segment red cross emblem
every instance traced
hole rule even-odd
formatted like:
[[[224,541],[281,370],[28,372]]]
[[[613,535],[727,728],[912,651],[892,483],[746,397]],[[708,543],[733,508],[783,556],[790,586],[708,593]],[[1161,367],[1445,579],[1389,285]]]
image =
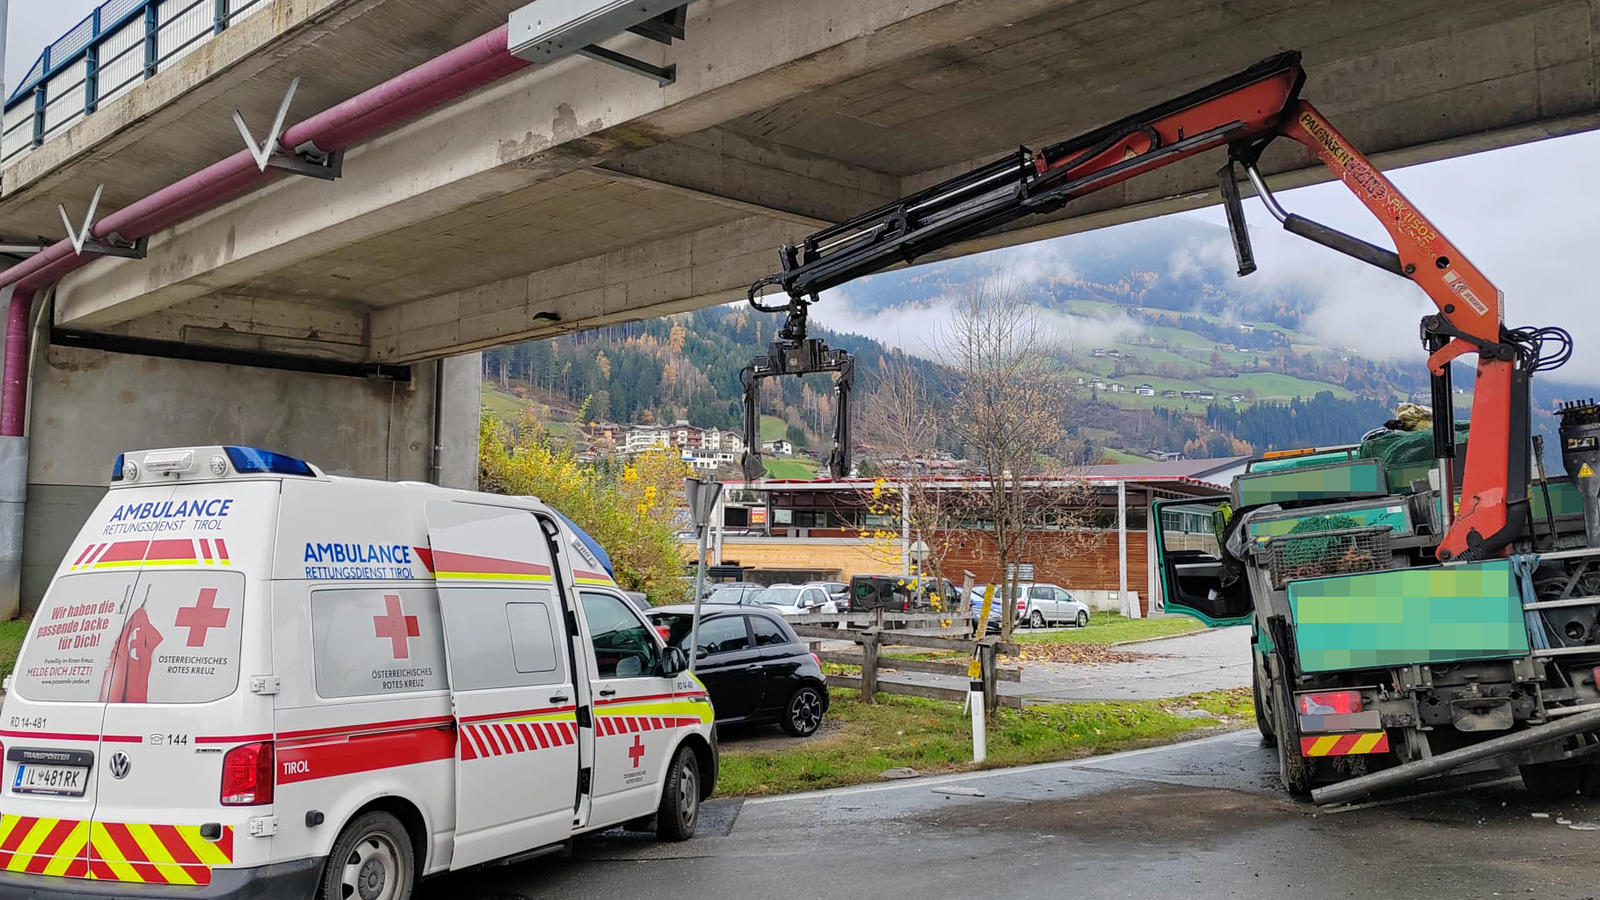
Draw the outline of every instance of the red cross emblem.
[[[216,608],[215,603],[218,592],[217,588],[205,588],[200,590],[195,606],[179,608],[175,621],[175,626],[188,628],[186,647],[201,647],[205,644],[207,633],[211,628],[221,628],[226,626],[230,611],[226,608]]]
[[[627,749],[627,753],[636,769],[640,767],[640,763],[645,753],[645,749],[640,736],[636,733],[634,744]]]
[[[420,636],[417,616],[404,616],[399,595],[389,594],[384,597],[386,608],[386,614],[373,617],[376,637],[389,639],[392,643],[392,652],[395,659],[409,659],[408,638]]]

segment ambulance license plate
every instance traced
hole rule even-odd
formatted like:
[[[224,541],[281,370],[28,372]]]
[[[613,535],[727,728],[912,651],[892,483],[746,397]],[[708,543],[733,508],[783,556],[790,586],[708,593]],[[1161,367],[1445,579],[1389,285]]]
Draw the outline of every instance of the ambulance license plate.
[[[87,769],[82,767],[18,764],[13,786],[14,793],[46,794],[79,797],[84,796],[87,778]]]

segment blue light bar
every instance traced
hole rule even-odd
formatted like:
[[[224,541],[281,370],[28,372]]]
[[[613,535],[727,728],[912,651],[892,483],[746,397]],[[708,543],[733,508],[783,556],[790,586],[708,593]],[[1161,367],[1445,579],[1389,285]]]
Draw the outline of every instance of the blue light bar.
[[[307,463],[299,459],[265,449],[227,445],[224,449],[234,469],[241,474],[276,474],[315,477],[315,473]]]
[[[111,474],[111,481],[116,482],[123,480],[125,454],[118,454],[115,460]]]

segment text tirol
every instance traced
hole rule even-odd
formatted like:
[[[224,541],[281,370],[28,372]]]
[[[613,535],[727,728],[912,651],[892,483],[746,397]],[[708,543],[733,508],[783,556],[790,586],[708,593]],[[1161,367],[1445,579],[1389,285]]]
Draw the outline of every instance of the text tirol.
[[[353,563],[362,564],[375,563],[412,564],[412,548],[407,545],[340,543],[306,543],[303,561],[310,562]]]

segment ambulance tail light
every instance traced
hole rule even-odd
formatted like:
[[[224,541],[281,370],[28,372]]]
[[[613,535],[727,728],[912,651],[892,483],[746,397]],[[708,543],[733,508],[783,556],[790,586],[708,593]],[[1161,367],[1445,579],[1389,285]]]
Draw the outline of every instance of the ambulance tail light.
[[[225,806],[250,806],[270,804],[274,800],[275,777],[275,758],[273,742],[261,742],[236,746],[224,755],[222,771],[221,804]]]
[[[315,477],[315,473],[307,463],[299,459],[265,449],[237,446],[226,446],[224,449],[235,471],[244,474],[273,474]]]

